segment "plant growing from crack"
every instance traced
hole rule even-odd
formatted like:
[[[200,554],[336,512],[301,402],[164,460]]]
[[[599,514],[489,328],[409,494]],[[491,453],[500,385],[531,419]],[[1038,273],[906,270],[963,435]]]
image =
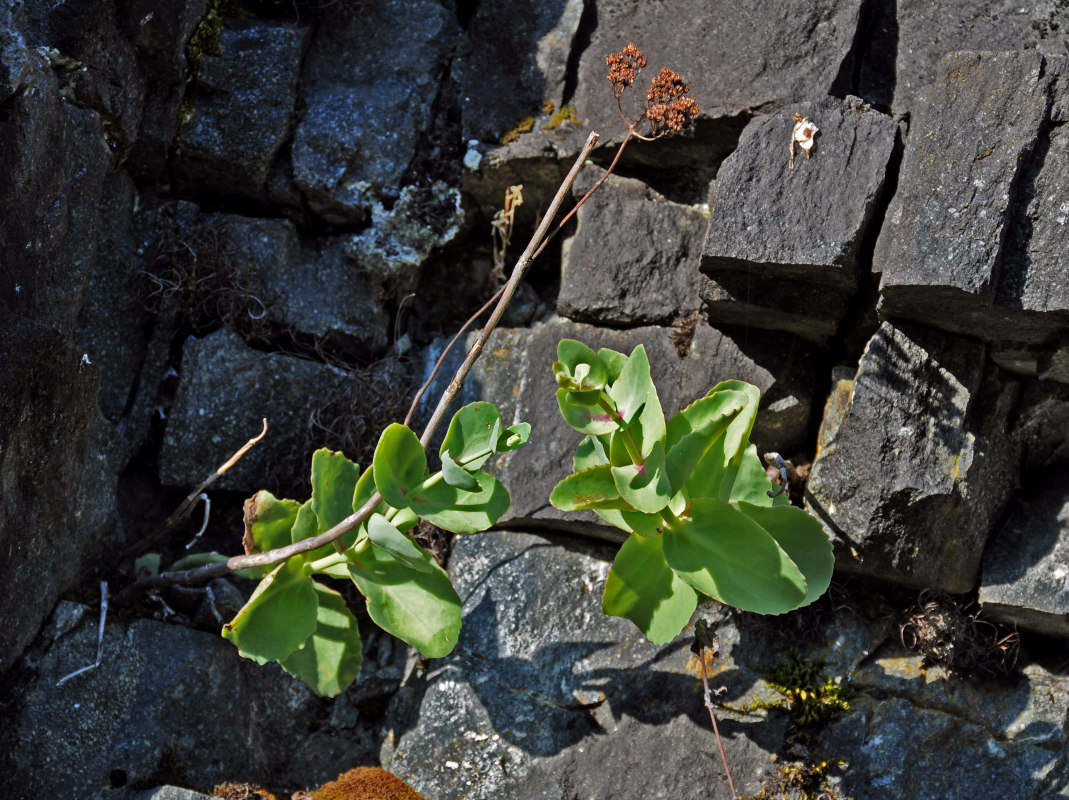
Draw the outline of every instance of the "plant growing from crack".
[[[607,58],[608,76],[627,131],[608,170],[550,232],[555,215],[599,137],[591,134],[506,283],[481,311],[495,307],[419,437],[405,424],[390,424],[381,435],[370,467],[362,471],[340,453],[321,448],[312,455],[310,500],[300,503],[260,491],[245,504],[245,554],[138,581],[115,600],[117,604],[147,590],[176,583],[195,584],[237,570],[255,570],[264,576],[250,600],[222,632],[244,655],[263,663],[275,660],[321,695],[337,695],[355,679],[362,658],[356,621],[337,592],[313,578],[317,575],[351,579],[366,598],[372,620],[432,658],[451,652],[460,628],[460,602],[445,572],[408,535],[420,518],[458,534],[490,528],[510,504],[504,486],[481,469],[491,455],[523,446],[530,430],[522,424],[505,429],[494,406],[481,402],[464,407],[453,418],[440,451],[442,469],[430,473],[424,452],[532,261],[613,170],[631,138],[649,141],[678,133],[698,111],[678,73],[663,69],[650,85],[643,114],[632,122],[624,114],[619,99],[647,61],[633,44]],[[587,435],[576,457],[577,473],[554,490],[554,504],[567,509],[591,508],[630,534],[609,576],[604,603],[606,612],[632,618],[653,642],[674,638],[691,617],[700,591],[742,608],[776,614],[812,600],[827,586],[831,548],[821,549],[805,513],[764,492],[770,484],[747,440],[757,406],[757,389],[735,381],[722,384],[666,424],[642,347],[629,356],[606,350],[597,354],[577,342],[564,341],[555,368],[564,418]],[[644,120],[649,134],[637,132]]]

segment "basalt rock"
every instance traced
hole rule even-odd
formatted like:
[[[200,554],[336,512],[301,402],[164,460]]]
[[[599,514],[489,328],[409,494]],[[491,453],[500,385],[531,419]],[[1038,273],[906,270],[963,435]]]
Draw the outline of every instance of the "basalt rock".
[[[911,586],[961,593],[969,591],[978,579],[983,548],[1014,488],[1019,448],[1008,432],[1008,420],[1018,393],[1015,383],[1004,383],[985,370],[983,343],[916,327],[894,327],[885,322],[868,344],[861,358],[846,411],[833,434],[822,432],[831,441],[822,448],[812,468],[807,487],[808,509],[824,522],[835,543],[839,570]]]
[[[1048,65],[1039,53],[959,53],[943,57],[929,96],[917,111],[905,153],[900,183],[875,249],[874,270],[882,273],[880,312],[888,317],[905,318],[986,340],[1041,344],[1061,334],[1069,323],[1069,293],[1063,279],[1066,186],[1069,175],[1065,127],[1050,125],[1051,99],[1059,60]]]

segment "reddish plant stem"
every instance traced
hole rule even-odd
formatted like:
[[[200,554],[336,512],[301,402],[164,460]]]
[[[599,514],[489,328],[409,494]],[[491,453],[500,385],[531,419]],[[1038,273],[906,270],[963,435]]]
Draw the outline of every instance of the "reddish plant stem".
[[[716,740],[725,770],[729,786],[733,800],[739,800],[735,789],[731,772],[727,760],[714,711],[714,704],[709,686],[705,661],[704,648],[699,654],[700,669],[704,690],[704,702],[709,712]]]

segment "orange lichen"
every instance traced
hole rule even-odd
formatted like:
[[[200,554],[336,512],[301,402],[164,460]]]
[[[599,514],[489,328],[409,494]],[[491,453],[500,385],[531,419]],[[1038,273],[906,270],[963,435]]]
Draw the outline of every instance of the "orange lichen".
[[[420,795],[399,778],[387,771],[377,767],[358,767],[339,776],[337,780],[323,785],[311,794],[311,800],[428,800],[424,796]]]

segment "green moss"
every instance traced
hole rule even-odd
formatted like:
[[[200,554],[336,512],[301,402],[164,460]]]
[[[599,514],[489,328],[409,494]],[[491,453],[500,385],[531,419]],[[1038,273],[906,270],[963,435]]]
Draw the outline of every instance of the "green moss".
[[[187,63],[186,88],[178,109],[175,131],[175,139],[180,136],[185,126],[191,121],[194,111],[196,84],[205,56],[222,56],[222,34],[228,17],[233,14],[228,0],[208,0],[206,12],[188,42],[185,51]]]
[[[777,768],[778,775],[770,785],[762,781],[762,790],[759,795],[744,797],[740,800],[852,800],[849,798],[842,798],[834,792],[829,781],[830,771],[841,769],[845,763],[840,760],[820,760],[809,764],[791,763]]]

